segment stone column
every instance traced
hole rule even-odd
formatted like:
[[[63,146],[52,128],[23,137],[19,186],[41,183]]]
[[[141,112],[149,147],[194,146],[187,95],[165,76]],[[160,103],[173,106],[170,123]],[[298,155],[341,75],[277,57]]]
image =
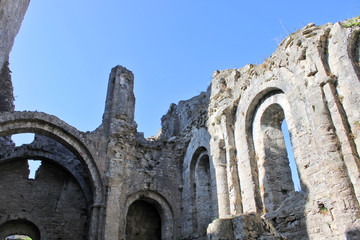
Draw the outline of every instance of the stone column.
[[[234,138],[233,120],[230,114],[223,114],[221,120],[221,126],[223,130],[224,139],[225,147],[226,155],[225,153],[226,158],[227,178],[228,185],[229,199],[230,215],[236,215],[242,213],[242,205],[240,191],[239,179],[237,166],[236,155],[236,150]]]
[[[0,65],[1,69],[5,65],[8,60],[9,55],[14,42],[14,40],[19,31],[21,24],[29,4],[31,0],[0,0],[0,13],[1,11],[0,18]]]
[[[320,236],[325,237],[335,237],[345,239],[348,231],[352,230],[360,216],[359,203],[355,195],[354,188],[349,178],[348,170],[344,161],[344,157],[339,144],[339,137],[334,127],[328,103],[331,102],[331,86],[325,84],[325,86],[313,91],[308,97],[309,102],[313,103],[313,112],[311,117],[313,122],[313,138],[310,147],[315,150],[304,172],[308,181],[309,194],[308,199],[307,224],[309,237],[314,239]]]
[[[128,140],[134,138],[136,131],[136,123],[134,122],[135,100],[133,91],[134,83],[134,77],[132,72],[121,66],[116,66],[110,73],[108,89],[104,116],[103,117],[103,125],[106,135],[109,140],[107,147],[107,192],[105,226],[105,240],[120,239],[119,231],[122,226],[120,226],[121,214],[125,214],[121,211],[120,200],[122,194],[124,164],[126,160],[128,149],[125,145],[130,144]]]
[[[226,157],[226,153],[224,149],[224,140],[215,140],[212,138],[210,142],[211,155],[214,163],[215,173],[216,177],[217,191],[218,204],[219,214],[219,218],[224,218],[230,215],[229,198],[227,178],[227,170]]]

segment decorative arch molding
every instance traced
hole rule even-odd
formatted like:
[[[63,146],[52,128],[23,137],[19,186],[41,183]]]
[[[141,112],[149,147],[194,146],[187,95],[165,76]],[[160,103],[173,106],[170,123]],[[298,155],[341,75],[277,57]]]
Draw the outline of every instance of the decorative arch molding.
[[[93,206],[91,215],[90,230],[89,236],[92,236],[95,240],[101,231],[100,223],[103,209],[104,201],[104,192],[99,171],[93,158],[92,155],[85,144],[85,134],[56,117],[45,113],[37,112],[5,112],[0,114],[0,136],[7,136],[18,133],[35,133],[52,138],[62,144],[76,155],[81,160],[85,163],[90,176],[93,190]]]
[[[254,112],[253,121],[247,123],[252,129],[252,135],[247,136],[248,139],[252,139],[255,155],[251,156],[252,160],[257,167],[258,177],[258,187],[262,200],[263,210],[270,211],[277,209],[284,200],[289,197],[290,192],[294,191],[294,184],[291,177],[291,171],[281,127],[281,121],[286,119],[290,126],[292,126],[293,122],[288,101],[285,95],[280,92],[276,92],[268,96],[265,96]]]
[[[182,196],[183,206],[191,206],[183,209],[182,220],[183,224],[182,235],[190,235],[196,228],[197,222],[196,216],[192,216],[196,209],[196,207],[194,204],[194,197],[193,185],[195,174],[194,174],[197,161],[200,157],[205,154],[209,157],[209,161],[211,180],[211,187],[212,193],[211,197],[212,207],[212,211],[211,215],[214,217],[218,217],[219,215],[218,211],[217,180],[215,168],[210,151],[210,141],[211,137],[207,129],[203,128],[193,130],[191,140],[188,146],[184,157],[183,164],[183,187]]]
[[[289,92],[293,90],[290,84],[284,80],[277,80],[275,86],[273,81],[254,85],[247,89],[239,100],[238,107],[236,114],[235,130],[235,141],[237,153],[239,177],[242,189],[241,193],[243,205],[243,211],[246,212],[256,211],[262,213],[263,205],[260,194],[258,190],[258,174],[257,167],[253,159],[255,155],[254,143],[252,137],[252,126],[255,116],[255,114],[261,104],[262,105],[267,98],[268,104],[272,101],[273,103],[278,102],[284,111],[289,129],[290,132],[296,132],[296,125],[292,117],[292,108],[291,104],[286,96],[288,91]],[[306,112],[304,111],[306,110],[299,106],[296,111]],[[292,94],[295,98],[294,92]],[[244,189],[248,189],[245,192]]]
[[[135,201],[140,200],[145,201],[153,205],[157,210],[160,215],[161,219],[161,231],[162,239],[173,239],[174,235],[173,211],[168,201],[160,194],[156,192],[148,190],[143,190],[132,194],[128,196],[125,202],[125,215],[124,213],[125,219],[128,213],[129,208]]]
[[[213,218],[213,209],[212,207],[213,203],[212,199],[213,193],[211,185],[211,181],[214,177],[214,174],[211,174],[210,161],[210,157],[209,153],[205,147],[199,147],[193,155],[190,166],[190,178],[191,198],[193,213],[193,231],[201,231],[206,228]]]
[[[210,152],[210,147],[209,143],[211,137],[207,129],[203,128],[202,128],[200,129],[199,129],[195,132],[193,132],[193,135],[189,144],[186,151],[183,163],[183,169],[184,171],[190,168],[191,162],[193,157],[196,152],[200,147],[207,151],[209,154]]]

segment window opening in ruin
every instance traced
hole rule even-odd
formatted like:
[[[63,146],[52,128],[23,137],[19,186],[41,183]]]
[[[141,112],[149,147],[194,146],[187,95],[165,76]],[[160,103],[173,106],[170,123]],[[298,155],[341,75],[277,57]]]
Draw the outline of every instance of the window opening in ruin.
[[[33,142],[35,137],[35,134],[31,133],[21,133],[19,134],[15,134],[11,136],[12,141],[16,144],[14,145],[18,147],[24,144],[29,144]]]
[[[156,240],[161,239],[161,218],[159,213],[155,207],[150,203],[146,201],[140,200],[136,200],[129,208],[128,213],[126,219],[126,240]]]
[[[284,111],[280,105],[275,103],[270,105],[261,113],[260,122],[260,126],[254,126],[254,131],[255,146],[259,176],[259,187],[264,206],[264,211],[275,211],[285,199],[289,197],[291,192],[294,191],[294,183],[292,179],[291,170],[289,163],[283,132],[281,126],[285,117]],[[259,124],[259,122],[255,122],[255,124]]]
[[[210,169],[209,154],[201,154],[198,159],[195,168],[195,195],[196,199],[197,221],[197,226],[198,230],[207,232],[205,231],[209,223],[211,223],[212,213],[212,204],[211,181]]]
[[[9,236],[3,239],[6,240],[32,240],[32,238],[26,235],[13,235]]]
[[[35,179],[37,170],[39,169],[42,163],[42,161],[40,160],[35,160],[29,159],[28,162],[28,166],[30,171],[29,174],[28,179]]]
[[[301,192],[302,191],[301,188],[299,176],[297,166],[295,162],[294,154],[293,151],[290,139],[290,135],[288,129],[287,123],[285,118],[282,122],[281,127],[283,134],[285,142],[286,150],[287,150],[287,154],[289,161],[290,168],[295,191]]]
[[[22,219],[17,219],[19,220],[11,220],[4,223],[0,226],[0,239],[3,240],[40,240],[40,232],[38,228],[32,223],[26,220]]]

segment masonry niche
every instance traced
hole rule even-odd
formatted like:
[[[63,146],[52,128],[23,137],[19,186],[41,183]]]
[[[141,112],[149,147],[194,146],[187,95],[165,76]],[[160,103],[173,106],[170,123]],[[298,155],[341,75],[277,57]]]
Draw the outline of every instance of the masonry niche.
[[[127,216],[126,221],[126,240],[156,240],[161,239],[161,228],[162,224],[160,215],[155,206],[150,203],[150,202],[142,200],[137,200],[130,205]]]
[[[294,191],[294,184],[292,177],[284,136],[281,126],[285,118],[285,114],[283,108],[277,101],[276,95],[261,102],[255,113],[254,119],[252,127],[255,154],[254,159],[258,172],[258,181],[260,195],[263,203],[263,211],[267,212],[276,210],[286,198],[290,197],[290,193]]]
[[[211,174],[210,169],[210,160],[209,155],[207,151],[204,147],[199,147],[195,152],[192,159],[191,166],[191,186],[192,198],[193,220],[194,218],[193,226],[194,230],[201,232],[206,232],[207,227],[210,222],[211,224],[213,211],[212,204]]]

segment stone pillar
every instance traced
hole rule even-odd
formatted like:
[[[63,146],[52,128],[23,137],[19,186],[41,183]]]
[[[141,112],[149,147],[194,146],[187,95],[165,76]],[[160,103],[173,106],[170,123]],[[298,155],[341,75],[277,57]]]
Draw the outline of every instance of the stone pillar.
[[[344,161],[344,157],[339,144],[339,138],[335,129],[328,107],[328,101],[331,101],[331,95],[330,86],[325,86],[320,89],[315,90],[308,96],[308,100],[313,103],[314,110],[312,115],[313,125],[313,141],[310,146],[315,149],[314,154],[307,165],[305,173],[308,181],[309,194],[308,196],[307,225],[309,237],[313,239],[320,237],[337,237],[337,239],[346,239],[346,233],[356,227],[356,223],[360,216],[359,203],[356,197],[353,186],[349,178],[348,170]]]
[[[219,214],[219,218],[224,218],[230,215],[229,198],[227,178],[227,170],[226,157],[226,153],[224,149],[224,140],[215,140],[212,138],[210,142],[211,155],[213,160],[215,170],[217,190],[217,194]]]
[[[134,84],[134,76],[132,72],[123,67],[118,65],[112,69],[110,74],[104,115],[103,116],[103,125],[104,123],[106,128],[109,136],[120,131],[124,131],[123,127],[130,124],[132,127],[135,125],[134,121],[135,101],[135,97],[133,92]]]
[[[1,70],[0,77],[0,87],[1,85],[0,92],[0,112],[13,112],[15,108],[14,103],[13,89],[9,66],[8,68],[9,63],[6,61]]]
[[[19,31],[21,24],[29,4],[30,0],[1,0],[0,3],[0,63],[0,67],[2,68],[8,60],[8,58],[16,36]]]
[[[11,79],[10,69],[8,67],[9,63],[6,61],[1,70],[0,77],[0,113],[3,112],[13,112],[15,108],[14,101],[13,91],[13,87]],[[11,139],[11,136],[6,136],[4,137],[0,137],[0,146],[4,147],[14,145],[14,144]]]
[[[340,144],[344,162],[346,166],[349,176],[354,188],[358,201],[360,200],[360,171],[359,173],[360,165],[359,158],[354,141],[354,137],[351,132],[349,123],[347,121],[345,112],[341,104],[341,97],[337,94],[335,86],[329,82],[323,86],[324,95],[327,101],[327,106],[329,110],[331,119],[334,125],[337,136]]]
[[[242,204],[241,200],[239,179],[237,166],[236,155],[236,150],[234,138],[233,120],[230,114],[223,114],[221,120],[221,124],[223,131],[225,147],[226,155],[227,175],[227,179],[229,196],[229,200],[230,214],[235,215],[242,213]]]
[[[235,134],[237,154],[237,166],[240,183],[242,202],[243,212],[262,212],[262,203],[261,198],[259,193],[258,176],[257,167],[252,160],[255,156],[252,139],[252,133],[247,132],[245,127],[251,123],[246,122],[245,118],[241,118],[239,123],[235,124]]]
[[[0,112],[10,112],[14,111],[14,102],[13,89],[9,67],[8,58],[16,36],[19,30],[24,16],[28,7],[30,0],[1,0],[0,3],[0,72]],[[11,140],[10,137],[0,138],[0,144],[11,144]]]
[[[121,226],[120,227],[121,214],[125,214],[121,210],[120,202],[121,194],[124,192],[122,188],[124,180],[123,177],[123,165],[126,161],[126,157],[129,150],[125,145],[134,143],[129,143],[130,139],[134,139],[136,131],[136,123],[134,122],[135,100],[133,91],[134,85],[134,77],[132,72],[121,66],[116,66],[110,73],[108,89],[105,110],[103,117],[103,127],[108,138],[107,153],[107,197],[106,204],[105,231],[104,239],[107,240],[121,238],[119,230]]]

